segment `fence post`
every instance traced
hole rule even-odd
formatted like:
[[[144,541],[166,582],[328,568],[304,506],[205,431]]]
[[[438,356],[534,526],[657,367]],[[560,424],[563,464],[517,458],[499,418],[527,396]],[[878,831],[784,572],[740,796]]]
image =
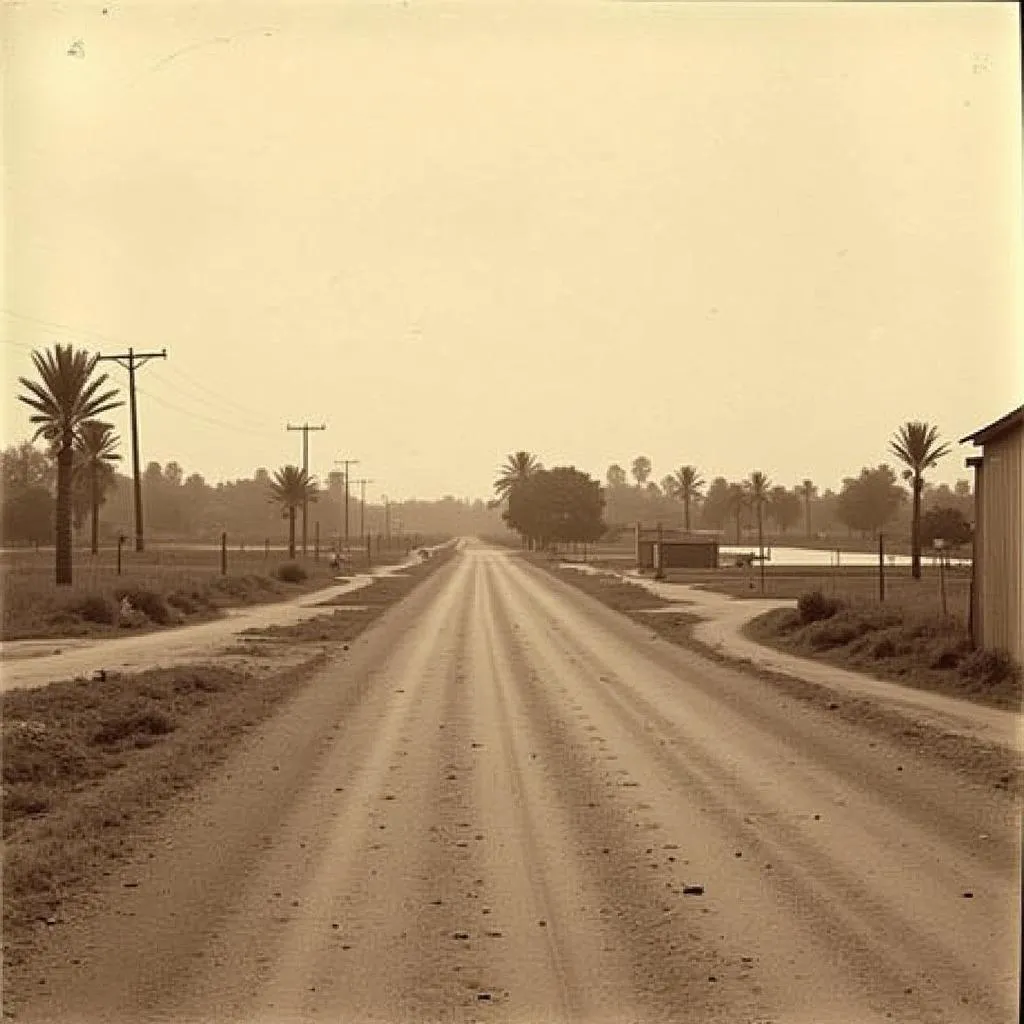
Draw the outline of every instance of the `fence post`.
[[[265,538],[264,553],[265,560],[269,558],[270,542],[269,538]]]
[[[117,575],[121,577],[122,571],[122,548],[125,541],[125,537],[123,534],[119,534],[118,538],[117,555]]]
[[[879,602],[884,604],[885,596],[884,553],[884,536],[881,531],[878,538],[879,542],[878,548],[879,568]]]
[[[227,575],[227,532],[222,532],[221,539],[221,575]]]

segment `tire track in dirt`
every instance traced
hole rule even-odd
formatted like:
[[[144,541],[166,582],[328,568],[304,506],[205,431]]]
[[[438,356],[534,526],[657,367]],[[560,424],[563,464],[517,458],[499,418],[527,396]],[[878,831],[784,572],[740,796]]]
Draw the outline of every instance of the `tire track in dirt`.
[[[838,812],[819,777],[802,776],[785,762],[785,787],[758,778],[757,761],[779,762],[764,746],[772,740],[747,730],[741,735],[723,735],[706,721],[686,722],[685,696],[656,704],[640,695],[655,690],[647,678],[623,682],[621,670],[656,676],[658,668],[639,666],[632,652],[620,659],[589,647],[586,619],[516,567],[509,570],[509,592],[521,599],[514,604],[534,660],[549,664],[551,674],[577,678],[578,699],[608,715],[628,736],[633,764],[638,756],[657,766],[643,786],[650,791],[660,775],[660,804],[671,816],[690,815],[689,831],[707,836],[703,852],[705,876],[714,863],[729,863],[728,847],[741,850],[747,859],[734,867],[747,872],[754,863],[773,865],[761,882],[766,912],[778,905],[815,940],[799,944],[819,960],[826,954],[855,1003],[866,998],[878,1016],[897,1008],[900,1019],[945,1020],[951,1006],[958,1006],[956,1019],[1009,1020],[1013,960],[1005,958],[1002,986],[983,950],[1002,947],[1013,932],[1012,906],[1006,902],[1007,876],[976,862],[945,863],[950,853],[940,840],[896,817],[895,824],[906,838],[897,850],[892,836],[893,814],[876,827],[869,808],[853,806]],[[814,805],[852,818],[852,827],[844,829],[815,825],[808,808]],[[963,877],[972,877],[988,899],[985,909],[962,899]],[[735,884],[735,870],[718,873],[717,886]],[[841,787],[843,803],[856,804],[856,795]],[[742,751],[742,762],[729,763],[726,751]],[[731,900],[733,929],[743,925]],[[862,993],[849,989],[850,974]]]

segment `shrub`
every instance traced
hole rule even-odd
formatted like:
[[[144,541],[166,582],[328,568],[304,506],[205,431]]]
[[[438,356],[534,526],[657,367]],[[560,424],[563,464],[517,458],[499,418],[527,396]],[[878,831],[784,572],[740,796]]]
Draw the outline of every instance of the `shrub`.
[[[959,669],[962,676],[989,684],[994,684],[1020,679],[1022,669],[1006,651],[979,649],[972,651],[960,662]]]
[[[93,736],[93,743],[103,745],[115,744],[129,738],[140,736],[156,736],[165,735],[175,730],[176,724],[173,719],[159,708],[136,707],[110,716]]]
[[[802,623],[807,624],[828,619],[835,615],[843,606],[842,602],[835,598],[826,597],[821,591],[814,591],[800,596],[797,603],[798,612]]]
[[[937,651],[929,661],[929,667],[935,669],[949,669],[956,668],[965,657],[971,653],[970,641],[961,640],[953,643],[946,644]]]
[[[162,625],[166,624],[171,620],[171,615],[167,605],[161,595],[153,591],[139,587],[134,588],[120,588],[114,592],[119,603],[126,597],[134,608],[142,613],[154,623]]]
[[[299,583],[307,579],[308,574],[302,566],[296,563],[292,562],[281,565],[276,571],[277,578],[284,582],[293,583]]]
[[[871,650],[872,657],[876,659],[890,658],[897,656],[897,647],[892,637],[885,636],[881,638],[876,642]]]
[[[811,647],[817,650],[827,650],[839,647],[846,646],[863,635],[863,629],[857,624],[845,621],[839,622],[825,621],[807,633],[807,640]]]
[[[89,594],[70,604],[68,610],[87,622],[109,625],[116,623],[116,609],[112,602],[100,594]]]

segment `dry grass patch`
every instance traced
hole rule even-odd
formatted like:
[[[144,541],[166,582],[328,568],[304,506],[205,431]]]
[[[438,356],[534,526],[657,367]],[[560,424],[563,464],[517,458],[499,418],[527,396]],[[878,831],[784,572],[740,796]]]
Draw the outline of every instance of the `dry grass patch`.
[[[779,609],[756,618],[744,630],[749,637],[789,653],[820,659],[844,668],[862,671],[877,677],[1006,709],[1019,710],[1024,692],[1024,672],[1006,655],[973,649],[961,618],[929,613],[899,603],[881,605],[854,599],[843,599],[813,592],[801,596],[797,609]]]

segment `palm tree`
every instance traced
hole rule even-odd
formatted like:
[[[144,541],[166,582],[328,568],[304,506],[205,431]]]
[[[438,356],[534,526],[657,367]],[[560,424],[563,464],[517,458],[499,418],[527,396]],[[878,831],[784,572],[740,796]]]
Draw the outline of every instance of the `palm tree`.
[[[691,521],[691,504],[703,498],[702,489],[705,483],[698,470],[693,465],[683,465],[673,474],[666,478],[666,482],[671,481],[665,492],[684,503],[684,527],[689,532]]]
[[[732,483],[727,486],[726,503],[730,514],[735,516],[736,528],[736,544],[740,546],[742,542],[741,533],[741,526],[742,512],[748,501],[748,495],[742,484]]]
[[[759,552],[762,559],[764,554],[763,547],[763,509],[770,496],[770,480],[762,471],[753,471],[750,475],[746,484],[750,502],[756,510],[757,518]]]
[[[308,502],[315,502],[317,498],[316,486],[303,469],[293,465],[286,465],[275,472],[269,486],[271,492],[270,501],[278,503],[283,507],[282,517],[287,517],[289,521],[289,558],[294,559],[296,555],[296,511]]]
[[[104,492],[113,480],[112,464],[120,460],[121,456],[115,450],[120,441],[111,424],[91,420],[82,424],[75,450],[77,461],[76,469],[88,483],[91,514],[91,554],[98,554],[99,524],[99,509],[104,499]]]
[[[809,540],[812,535],[811,510],[811,502],[817,493],[817,486],[809,479],[805,479],[801,482],[800,489],[800,493],[804,500],[805,508],[806,535]]]
[[[32,440],[42,438],[50,443],[56,456],[57,478],[55,545],[55,577],[57,586],[70,586],[73,580],[72,547],[72,494],[75,444],[85,423],[122,404],[116,397],[117,389],[101,390],[107,381],[107,374],[93,375],[99,356],[68,345],[55,344],[51,351],[32,351],[32,359],[40,381],[19,377],[19,383],[27,390],[17,398],[33,410],[30,420],[37,428]]]
[[[913,578],[920,579],[921,573],[920,561],[921,555],[920,532],[921,506],[921,495],[924,485],[923,472],[934,467],[938,461],[951,451],[950,446],[940,442],[937,428],[924,422],[910,421],[901,426],[890,442],[890,450],[908,467],[902,476],[912,484],[912,532],[911,537]]]
[[[650,459],[646,456],[641,455],[635,458],[631,464],[631,472],[637,482],[637,487],[642,488],[652,472],[652,464]]]
[[[528,478],[543,467],[537,458],[530,453],[521,450],[507,456],[505,464],[498,469],[499,475],[494,484],[494,489],[498,496],[494,504],[499,504],[506,499],[514,486]]]

